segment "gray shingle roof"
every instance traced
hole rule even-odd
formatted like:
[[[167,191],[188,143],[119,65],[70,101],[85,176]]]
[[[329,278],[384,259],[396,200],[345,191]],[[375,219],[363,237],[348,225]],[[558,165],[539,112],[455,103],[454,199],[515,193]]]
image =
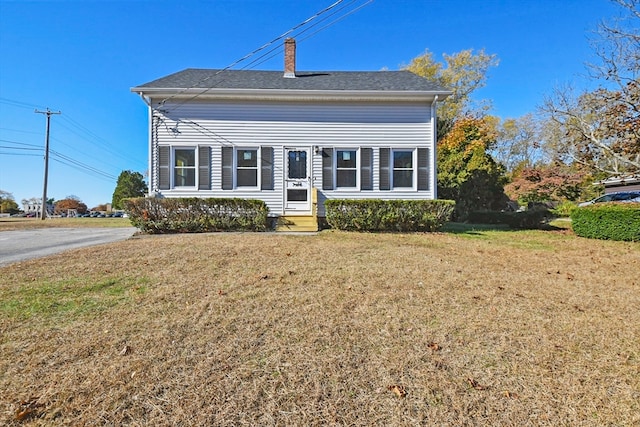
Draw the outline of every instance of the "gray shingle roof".
[[[155,89],[180,89],[203,88],[242,89],[253,89],[337,91],[421,91],[443,93],[449,93],[446,89],[408,71],[378,71],[372,72],[350,71],[322,71],[318,72],[308,71],[296,72],[296,78],[285,78],[282,71],[227,70],[205,69],[196,69],[190,68],[135,87],[134,90]]]

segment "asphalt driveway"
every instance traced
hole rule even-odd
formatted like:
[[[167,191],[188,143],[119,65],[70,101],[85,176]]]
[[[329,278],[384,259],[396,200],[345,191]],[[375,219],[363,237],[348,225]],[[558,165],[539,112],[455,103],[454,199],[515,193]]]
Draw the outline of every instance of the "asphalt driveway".
[[[16,262],[50,255],[78,248],[91,246],[128,239],[138,230],[133,227],[124,228],[49,228],[9,231],[0,232],[0,267]]]

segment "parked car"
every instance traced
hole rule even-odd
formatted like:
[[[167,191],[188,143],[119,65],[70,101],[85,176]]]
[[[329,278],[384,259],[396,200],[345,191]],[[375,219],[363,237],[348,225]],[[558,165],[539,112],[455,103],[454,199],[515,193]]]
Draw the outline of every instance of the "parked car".
[[[640,191],[627,191],[625,192],[621,192],[611,193],[601,196],[590,201],[584,202],[579,204],[578,207],[588,206],[596,203],[613,202],[640,202]]]

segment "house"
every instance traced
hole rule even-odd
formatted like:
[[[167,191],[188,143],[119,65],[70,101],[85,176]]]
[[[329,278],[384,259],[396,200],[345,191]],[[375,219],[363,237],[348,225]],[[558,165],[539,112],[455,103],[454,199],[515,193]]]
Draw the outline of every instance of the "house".
[[[324,216],[324,200],[336,198],[357,199],[436,199],[436,103],[452,93],[437,85],[408,71],[342,72],[298,72],[296,68],[294,38],[285,40],[285,71],[187,69],[133,88],[132,92],[139,94],[149,106],[149,193],[161,197],[238,197],[264,200],[271,216],[280,218],[284,224],[299,224],[310,218],[312,228],[317,226],[315,215]]]
[[[606,179],[597,183],[605,186],[605,194],[623,191],[640,191],[640,175],[627,175],[629,176],[614,177]]]

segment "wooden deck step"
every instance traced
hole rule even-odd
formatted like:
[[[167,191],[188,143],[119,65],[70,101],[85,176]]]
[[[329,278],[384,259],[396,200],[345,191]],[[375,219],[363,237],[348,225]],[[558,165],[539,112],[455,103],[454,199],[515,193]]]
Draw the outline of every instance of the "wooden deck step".
[[[282,216],[278,218],[276,229],[277,232],[318,232],[318,226],[317,217],[309,215],[311,216]]]

